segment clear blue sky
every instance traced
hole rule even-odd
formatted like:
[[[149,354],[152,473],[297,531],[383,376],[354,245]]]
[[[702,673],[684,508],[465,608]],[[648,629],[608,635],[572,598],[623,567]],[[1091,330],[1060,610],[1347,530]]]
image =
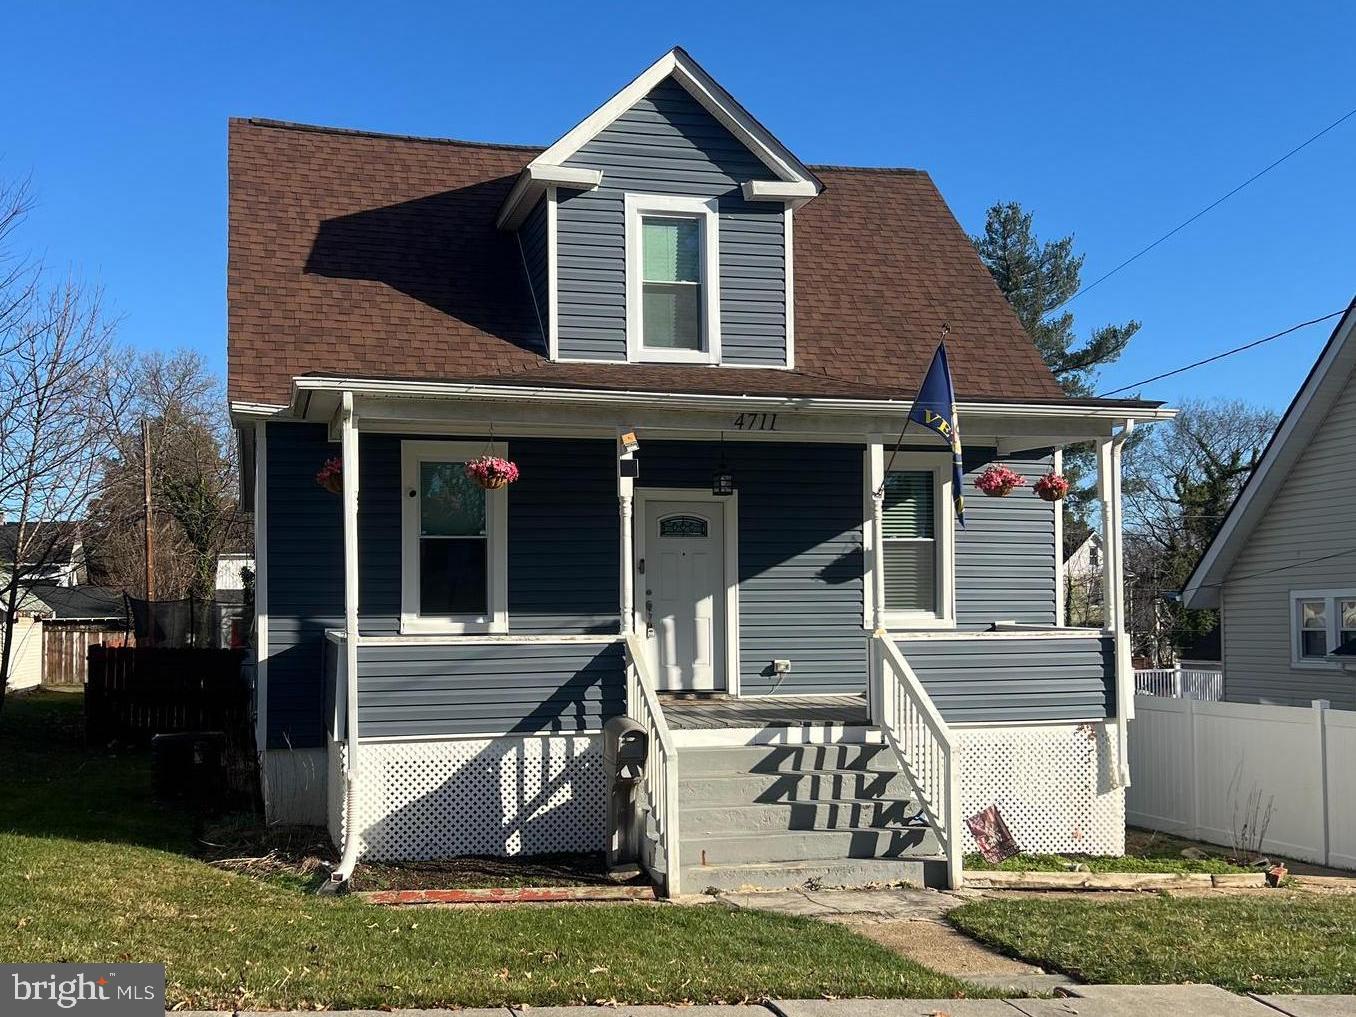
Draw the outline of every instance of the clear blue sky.
[[[806,162],[926,167],[966,228],[974,233],[992,201],[1016,199],[1034,211],[1043,235],[1075,232],[1091,279],[1356,105],[1350,56],[1356,9],[1340,3],[1130,4],[677,4],[394,3],[332,3],[169,4],[33,3],[10,6],[4,21],[11,40],[0,74],[0,173],[31,174],[41,201],[24,238],[49,258],[99,280],[123,319],[122,338],[145,347],[194,346],[225,367],[226,117],[258,116],[394,132],[525,143],[550,143],[675,42],[683,45]],[[1346,305],[1356,287],[1356,122],[1355,118],[1072,306],[1082,327],[1134,317],[1145,325],[1122,363],[1103,373],[1104,390]],[[1306,372],[1331,326],[1316,326],[1264,349],[1144,390],[1167,400],[1227,394],[1282,408]]]

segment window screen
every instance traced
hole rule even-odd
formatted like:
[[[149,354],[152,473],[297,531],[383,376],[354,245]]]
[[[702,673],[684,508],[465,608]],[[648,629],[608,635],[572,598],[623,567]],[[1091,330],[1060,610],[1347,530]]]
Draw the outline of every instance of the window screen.
[[[419,557],[420,613],[430,615],[485,614],[488,609],[488,544],[486,524],[486,492],[465,475],[463,462],[420,462],[419,490],[420,504]]]
[[[701,350],[703,346],[702,323],[702,299],[700,222],[694,218],[663,216],[642,216],[642,274],[643,342],[646,347],[660,349]]]
[[[936,612],[937,608],[937,546],[935,536],[935,474],[931,471],[892,471],[886,478],[883,509],[884,608],[888,611]]]

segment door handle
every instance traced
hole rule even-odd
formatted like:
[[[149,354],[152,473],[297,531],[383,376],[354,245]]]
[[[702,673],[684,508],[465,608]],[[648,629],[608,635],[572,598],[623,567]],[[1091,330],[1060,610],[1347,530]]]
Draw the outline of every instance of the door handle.
[[[647,636],[653,635],[654,631],[653,620],[653,604],[652,600],[647,599],[645,605],[645,618],[646,622]]]

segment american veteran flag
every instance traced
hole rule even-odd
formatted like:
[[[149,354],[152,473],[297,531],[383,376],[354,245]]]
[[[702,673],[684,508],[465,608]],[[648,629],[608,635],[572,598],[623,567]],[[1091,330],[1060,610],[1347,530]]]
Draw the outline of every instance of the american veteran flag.
[[[944,342],[939,344],[909,414],[909,419],[937,433],[949,443],[953,458],[953,496],[955,512],[960,525],[964,528],[964,512],[962,446],[954,390]]]

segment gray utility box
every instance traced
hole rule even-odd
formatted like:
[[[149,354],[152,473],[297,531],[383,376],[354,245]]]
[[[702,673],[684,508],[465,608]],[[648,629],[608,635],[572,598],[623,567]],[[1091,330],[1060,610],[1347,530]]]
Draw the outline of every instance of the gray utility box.
[[[637,804],[637,788],[643,777],[649,752],[649,737],[643,726],[625,715],[608,720],[604,727],[604,770],[607,783],[608,823],[607,861],[609,868],[638,863],[643,819]]]

